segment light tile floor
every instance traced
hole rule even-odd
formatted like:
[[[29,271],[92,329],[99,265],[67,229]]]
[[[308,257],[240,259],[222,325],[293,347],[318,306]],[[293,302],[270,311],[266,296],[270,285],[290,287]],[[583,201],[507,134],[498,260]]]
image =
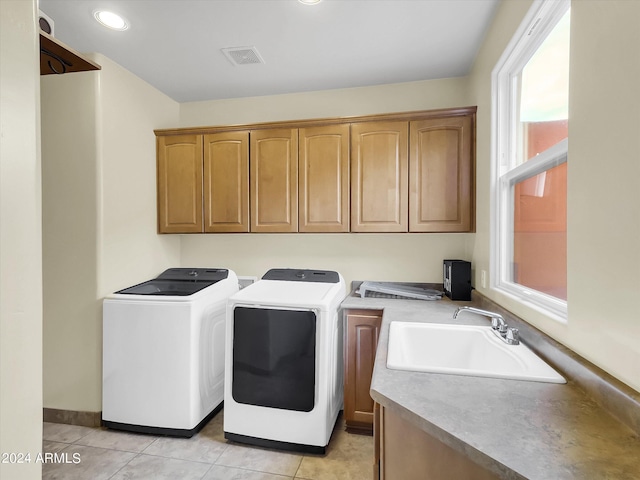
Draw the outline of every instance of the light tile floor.
[[[67,462],[45,463],[43,467],[43,480],[50,480],[231,480],[372,480],[373,446],[373,437],[347,433],[344,429],[343,418],[339,419],[325,455],[298,454],[246,446],[230,442],[223,438],[223,411],[218,414],[194,437],[186,439],[128,433],[105,429],[49,423],[44,423],[43,438],[43,451],[55,453]]]

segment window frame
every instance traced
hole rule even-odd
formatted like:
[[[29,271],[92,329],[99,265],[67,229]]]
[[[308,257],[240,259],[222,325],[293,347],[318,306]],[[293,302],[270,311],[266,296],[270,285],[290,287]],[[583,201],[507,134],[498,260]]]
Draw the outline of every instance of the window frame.
[[[514,224],[513,215],[514,209],[513,190],[515,184],[527,178],[550,169],[567,161],[568,155],[568,138],[529,160],[517,166],[518,133],[517,128],[519,79],[523,69],[570,7],[570,0],[535,0],[532,6],[492,71],[491,93],[492,97],[492,115],[490,241],[490,288],[534,309],[562,323],[567,323],[567,301],[563,300],[514,282],[512,278]]]

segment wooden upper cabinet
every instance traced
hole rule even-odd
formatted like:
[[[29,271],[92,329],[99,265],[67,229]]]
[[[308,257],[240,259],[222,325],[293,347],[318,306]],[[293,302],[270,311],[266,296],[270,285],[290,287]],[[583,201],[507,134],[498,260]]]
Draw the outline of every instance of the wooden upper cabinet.
[[[474,227],[473,194],[473,115],[467,115],[411,121],[410,126],[410,176],[409,231],[414,232],[471,232]]]
[[[475,107],[358,117],[345,124],[345,119],[309,120],[240,126],[199,127],[186,129],[157,130],[158,229],[160,233],[240,232],[473,232],[475,227]]]
[[[194,233],[203,231],[202,186],[203,160],[203,146],[202,135],[180,135],[176,136],[157,136],[158,229],[160,233]]]
[[[265,129],[250,132],[250,170],[251,204],[250,212],[252,232],[297,232],[298,228],[298,129]]]
[[[239,132],[226,132],[204,135],[204,232],[249,232],[249,131]]]
[[[408,121],[375,122],[353,123],[351,129],[351,232],[408,232]]]
[[[320,127],[304,128],[299,130],[299,232],[349,232],[349,124],[340,124]]]

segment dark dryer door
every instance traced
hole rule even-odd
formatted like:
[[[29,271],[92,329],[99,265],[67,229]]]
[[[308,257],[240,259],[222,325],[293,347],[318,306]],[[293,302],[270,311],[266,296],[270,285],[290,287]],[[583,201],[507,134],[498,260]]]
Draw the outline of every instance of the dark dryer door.
[[[237,403],[307,412],[314,408],[315,383],[316,313],[308,310],[300,311],[259,308],[238,307],[234,308],[233,339],[232,396]]]

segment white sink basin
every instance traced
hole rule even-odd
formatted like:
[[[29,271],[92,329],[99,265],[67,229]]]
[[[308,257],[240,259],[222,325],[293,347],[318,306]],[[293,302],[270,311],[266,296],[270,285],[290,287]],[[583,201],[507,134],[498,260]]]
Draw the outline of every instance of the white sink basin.
[[[515,345],[508,345],[495,334],[489,326],[479,326],[398,322],[391,322],[390,327],[387,367],[391,369],[473,376],[488,377],[556,383],[566,383],[565,379],[522,343]]]

